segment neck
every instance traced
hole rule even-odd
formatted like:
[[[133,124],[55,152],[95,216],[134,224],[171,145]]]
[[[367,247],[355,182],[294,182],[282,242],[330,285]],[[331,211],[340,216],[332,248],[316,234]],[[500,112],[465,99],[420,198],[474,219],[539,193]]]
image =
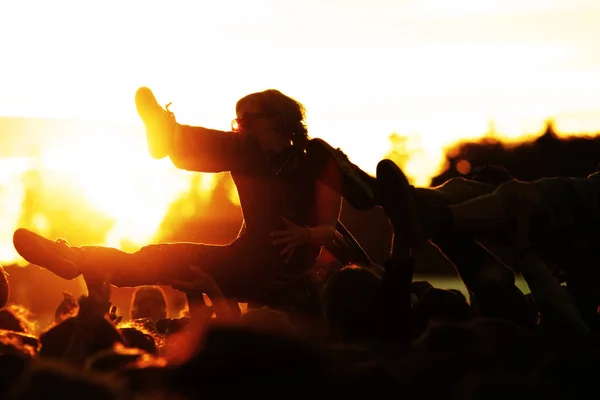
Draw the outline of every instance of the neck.
[[[292,147],[292,144],[288,142],[282,142],[272,146],[271,145],[269,149],[264,149],[267,151],[272,154],[276,155],[281,154],[287,151]]]

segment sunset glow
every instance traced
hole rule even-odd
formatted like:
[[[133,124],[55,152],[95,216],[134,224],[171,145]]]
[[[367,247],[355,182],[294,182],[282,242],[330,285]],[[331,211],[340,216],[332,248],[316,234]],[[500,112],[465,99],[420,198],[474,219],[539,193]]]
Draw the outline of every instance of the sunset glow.
[[[0,3],[0,31],[3,66],[0,76],[0,115],[115,122],[136,127],[126,132],[112,132],[87,124],[85,130],[73,133],[51,132],[42,138],[15,145],[11,131],[0,131],[0,262],[18,261],[12,243],[12,233],[17,226],[25,226],[51,236],[65,231],[48,221],[49,213],[63,213],[65,222],[78,217],[105,226],[106,235],[89,244],[136,247],[153,240],[170,205],[191,187],[192,173],[177,170],[168,160],[154,161],[148,156],[142,127],[132,100],[139,85],[152,88],[161,103],[171,102],[179,122],[227,130],[238,98],[252,91],[277,88],[307,105],[309,133],[342,148],[357,164],[372,174],[378,161],[390,151],[389,135],[396,133],[402,138],[403,166],[415,185],[428,185],[432,177],[444,170],[444,152],[460,141],[488,136],[492,121],[496,137],[505,141],[522,141],[538,135],[548,118],[555,119],[557,131],[587,134],[600,131],[600,23],[600,2],[589,0],[310,0],[300,2],[267,0],[204,2],[179,0],[168,3],[150,0],[87,2],[62,0],[47,2],[26,0]],[[215,185],[215,176],[203,174],[198,189],[208,196]],[[34,206],[26,204],[30,187],[37,187],[45,197]],[[68,211],[52,209],[54,203],[73,205]],[[234,191],[229,198],[236,203]]]

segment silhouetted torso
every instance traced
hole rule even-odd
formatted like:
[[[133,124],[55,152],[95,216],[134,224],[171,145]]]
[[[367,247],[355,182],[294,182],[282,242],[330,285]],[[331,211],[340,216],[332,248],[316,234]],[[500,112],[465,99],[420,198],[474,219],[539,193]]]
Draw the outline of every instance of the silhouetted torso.
[[[301,162],[293,171],[282,174],[276,174],[282,162],[276,157],[270,157],[259,149],[254,149],[256,159],[267,159],[266,168],[260,171],[245,172],[232,172],[232,177],[237,188],[245,224],[245,229],[237,240],[250,243],[261,248],[261,251],[273,252],[278,254],[282,248],[271,245],[272,239],[269,233],[286,229],[282,217],[302,226],[316,224],[315,180],[309,175]],[[319,253],[320,249],[315,246],[298,250],[295,258],[314,262]]]
[[[247,136],[231,132],[226,132],[199,127],[181,125],[177,132],[177,138],[170,157],[176,167],[190,171],[205,172],[230,172],[237,188],[246,227],[232,245],[241,254],[270,263],[283,263],[283,258],[279,255],[283,247],[273,246],[270,233],[286,229],[282,216],[301,226],[316,224],[315,179],[308,173],[300,155],[298,163],[291,167],[285,162],[297,154],[294,149],[290,148],[280,154],[270,155],[261,149],[257,142]],[[315,262],[321,247],[307,247],[295,250],[294,263],[298,265]]]

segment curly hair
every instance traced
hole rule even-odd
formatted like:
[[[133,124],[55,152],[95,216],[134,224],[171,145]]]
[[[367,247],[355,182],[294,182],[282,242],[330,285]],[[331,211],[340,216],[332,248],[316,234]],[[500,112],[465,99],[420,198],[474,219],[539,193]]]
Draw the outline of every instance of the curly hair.
[[[307,127],[305,122],[306,116],[306,111],[304,106],[296,100],[275,89],[269,89],[264,91],[249,94],[240,99],[236,105],[236,114],[237,118],[242,118],[241,111],[246,105],[251,103],[256,102],[260,105],[264,113],[272,114],[280,119],[282,133],[289,135],[292,143],[295,147],[304,150],[309,140]]]

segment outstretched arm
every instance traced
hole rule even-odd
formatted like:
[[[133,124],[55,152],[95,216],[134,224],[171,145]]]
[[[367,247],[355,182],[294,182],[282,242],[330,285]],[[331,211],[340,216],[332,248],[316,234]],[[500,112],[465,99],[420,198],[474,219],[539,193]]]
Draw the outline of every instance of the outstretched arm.
[[[200,127],[177,124],[174,135],[169,155],[174,165],[178,168],[190,171],[212,173],[231,171],[232,172],[251,172],[266,168],[268,160],[255,142],[239,134],[232,132],[227,132]]]
[[[542,322],[547,327],[561,333],[570,333],[576,335],[590,335],[590,330],[583,320],[577,308],[566,291],[552,275],[543,261],[532,251],[530,240],[529,242],[531,210],[525,202],[518,198],[512,199],[511,211],[516,221],[516,232],[515,236],[516,246],[520,253],[518,268],[529,287],[540,312]]]

